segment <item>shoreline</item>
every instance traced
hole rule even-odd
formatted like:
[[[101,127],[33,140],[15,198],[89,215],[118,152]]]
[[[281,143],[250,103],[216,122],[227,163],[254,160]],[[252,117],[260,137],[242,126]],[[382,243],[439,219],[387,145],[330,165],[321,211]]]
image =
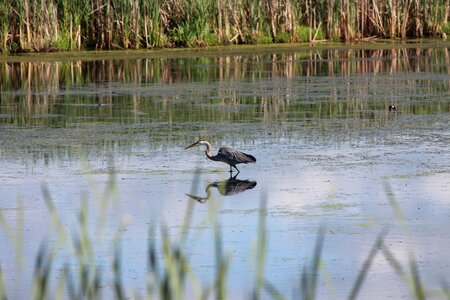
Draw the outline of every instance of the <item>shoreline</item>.
[[[424,39],[392,40],[386,39],[372,39],[368,41],[346,43],[344,42],[327,42],[329,41],[310,43],[285,43],[217,46],[188,48],[169,48],[129,50],[90,50],[24,53],[9,55],[0,55],[0,62],[27,62],[39,60],[40,61],[90,61],[110,59],[135,59],[158,58],[177,58],[206,56],[210,57],[224,55],[237,55],[248,54],[249,52],[268,53],[278,52],[282,53],[287,52],[299,52],[304,51],[333,49],[337,50],[356,49],[367,50],[372,49],[427,48],[450,47],[450,41],[434,38],[426,38]]]

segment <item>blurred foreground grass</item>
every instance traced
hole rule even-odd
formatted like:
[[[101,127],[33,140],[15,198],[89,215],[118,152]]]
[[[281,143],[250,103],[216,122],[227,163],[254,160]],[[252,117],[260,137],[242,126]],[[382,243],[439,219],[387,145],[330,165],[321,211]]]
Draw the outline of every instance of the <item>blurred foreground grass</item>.
[[[100,192],[94,181],[90,180],[92,191],[96,198],[96,204],[89,203],[86,197],[82,197],[79,211],[77,228],[71,228],[71,233],[66,232],[48,187],[44,185],[42,191],[51,219],[52,226],[56,239],[51,243],[43,241],[36,256],[33,277],[33,299],[104,299],[105,286],[110,288],[115,299],[185,299],[192,296],[196,299],[227,299],[230,293],[227,283],[232,256],[225,254],[222,236],[222,228],[215,217],[217,208],[213,201],[209,203],[210,211],[206,222],[215,228],[213,237],[215,250],[215,277],[210,284],[202,283],[190,264],[188,254],[184,251],[188,238],[195,201],[189,201],[179,240],[172,240],[163,224],[153,224],[149,226],[147,257],[147,275],[146,286],[137,291],[131,289],[124,284],[121,245],[124,242],[121,237],[127,223],[117,224],[117,231],[112,243],[114,249],[110,264],[111,270],[103,270],[95,255],[96,235],[103,230],[106,222],[106,210],[117,200],[117,194],[115,176],[111,175],[104,193]],[[286,299],[290,298],[317,299],[318,279],[325,274],[326,267],[322,254],[326,238],[324,228],[319,229],[315,245],[308,264],[302,267],[298,280],[299,289],[294,291],[281,291],[267,280],[265,274],[267,239],[266,232],[267,196],[262,194],[259,210],[258,236],[254,253],[255,265],[253,284],[247,292],[249,299]],[[429,291],[420,276],[417,262],[411,248],[408,254],[408,261],[405,265],[397,258],[385,242],[389,229],[385,228],[375,240],[359,271],[347,299],[357,299],[376,257],[380,255],[384,257],[409,291],[410,297],[414,299],[425,299],[431,295],[450,299],[450,289],[446,281],[442,279],[440,291]],[[23,226],[16,226],[16,232],[0,210],[0,228],[12,243],[19,261],[24,254],[23,247]],[[384,181],[385,195],[405,236],[408,234],[403,215],[389,182]],[[62,247],[71,247],[75,254],[74,263],[67,263],[62,270],[55,265],[55,257]],[[8,295],[8,288],[5,284],[5,275],[1,267],[2,262],[0,257],[0,300],[9,299],[16,299],[16,295]],[[87,222],[91,204],[100,207],[94,233],[88,226]],[[192,190],[198,186],[198,178],[194,178]],[[112,279],[106,279],[106,273],[112,274]],[[23,202],[21,208],[18,213],[23,215]],[[161,236],[160,240],[155,241],[155,236]],[[58,273],[63,276],[54,276]]]

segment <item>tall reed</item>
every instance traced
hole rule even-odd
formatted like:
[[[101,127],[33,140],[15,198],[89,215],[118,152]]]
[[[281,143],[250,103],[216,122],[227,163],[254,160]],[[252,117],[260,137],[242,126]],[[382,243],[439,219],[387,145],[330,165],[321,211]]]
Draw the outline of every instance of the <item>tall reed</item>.
[[[0,50],[3,54],[19,52],[94,49],[131,49],[182,46],[188,47],[235,43],[252,43],[312,41],[324,38],[347,41],[358,40],[376,37],[385,38],[401,38],[433,36],[441,36],[449,28],[450,0],[357,0],[280,0],[229,0],[192,0],[188,1],[174,0],[157,0],[153,1],[141,0],[52,0],[48,1],[32,0],[13,0],[0,2]]]

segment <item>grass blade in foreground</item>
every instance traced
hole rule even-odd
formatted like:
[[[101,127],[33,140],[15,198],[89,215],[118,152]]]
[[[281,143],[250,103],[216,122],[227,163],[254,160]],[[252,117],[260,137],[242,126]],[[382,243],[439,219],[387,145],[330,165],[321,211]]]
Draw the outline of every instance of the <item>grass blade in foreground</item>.
[[[6,300],[7,298],[6,292],[6,288],[4,282],[4,278],[3,271],[1,265],[0,266],[0,300]]]
[[[261,199],[260,204],[259,213],[258,232],[257,251],[256,255],[257,259],[255,279],[255,283],[254,283],[252,299],[261,299],[261,290],[264,286],[265,280],[265,271],[266,249],[266,219],[267,209],[266,211],[267,199],[265,194]]]
[[[305,267],[302,273],[301,279],[302,295],[302,299],[307,300],[311,300],[316,298],[317,281],[319,272],[318,272],[321,259],[322,250],[324,242],[324,230],[322,227],[319,231],[319,234],[317,238],[314,250],[314,255],[312,263],[309,270]]]
[[[222,237],[220,226],[216,223],[215,230],[215,249],[216,263],[216,277],[215,284],[214,288],[216,292],[216,299],[223,300],[227,299],[227,287],[226,283],[230,260],[228,256],[224,256],[223,252],[223,248]]]
[[[354,285],[350,294],[349,299],[356,299],[357,296],[367,275],[371,265],[377,253],[381,248],[383,244],[385,236],[387,235],[387,229],[384,229],[379,235],[369,253],[366,259]]]

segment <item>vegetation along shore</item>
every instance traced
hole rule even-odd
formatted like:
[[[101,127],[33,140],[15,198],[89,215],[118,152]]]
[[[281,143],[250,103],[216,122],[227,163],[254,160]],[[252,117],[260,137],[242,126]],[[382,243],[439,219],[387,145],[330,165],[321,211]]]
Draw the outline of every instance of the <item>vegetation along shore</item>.
[[[343,41],[348,42],[376,38],[400,39],[430,37],[446,37],[450,32],[449,20],[450,0],[311,0],[108,0],[13,0],[0,2],[0,53],[5,54],[28,52],[59,51],[90,49],[146,49],[169,47],[196,47],[235,44],[257,44],[299,42],[310,42],[324,40]]]

